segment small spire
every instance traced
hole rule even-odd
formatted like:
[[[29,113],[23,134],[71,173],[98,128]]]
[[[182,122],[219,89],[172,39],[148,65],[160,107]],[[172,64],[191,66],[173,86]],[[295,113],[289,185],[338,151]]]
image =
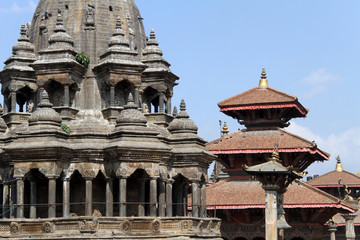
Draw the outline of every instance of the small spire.
[[[178,114],[177,108],[178,107],[174,106],[173,111],[173,117],[176,117]]]
[[[41,108],[50,108],[54,105],[52,104],[51,104],[49,100],[49,96],[47,92],[44,88],[41,88],[40,91],[40,98],[41,96],[40,102],[38,106]]]
[[[27,30],[24,23],[23,25],[22,23],[20,31],[20,35],[23,37],[26,36],[27,32]]]
[[[186,111],[186,105],[184,99],[182,99],[180,105],[180,110],[181,112]]]
[[[222,134],[222,136],[224,136],[228,135],[229,132],[228,127],[226,121],[224,121],[224,124],[221,132]]]
[[[265,70],[265,67],[262,68],[261,78],[259,83],[259,87],[257,88],[262,89],[266,89],[270,86],[268,86],[268,82]]]
[[[129,104],[130,103],[134,103],[134,101],[132,93],[129,93],[128,100],[127,104],[128,103]]]
[[[156,35],[154,29],[151,29],[150,35],[150,39],[153,40],[157,39],[156,38]]]
[[[66,32],[66,31],[63,24],[63,18],[61,13],[58,13],[57,17],[57,21],[56,26],[54,31],[57,32]]]
[[[343,167],[341,161],[340,156],[337,156],[337,160],[336,169],[337,172],[342,172],[343,171]]]
[[[116,20],[116,29],[122,29],[122,25],[121,18],[118,16]]]

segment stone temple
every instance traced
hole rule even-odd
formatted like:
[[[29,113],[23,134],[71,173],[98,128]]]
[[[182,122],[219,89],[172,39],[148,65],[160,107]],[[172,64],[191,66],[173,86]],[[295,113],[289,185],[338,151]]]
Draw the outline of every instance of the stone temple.
[[[220,219],[207,217],[205,183],[207,179],[207,168],[216,157],[205,150],[205,142],[197,134],[197,127],[187,114],[185,102],[181,102],[179,112],[171,106],[172,91],[179,78],[169,70],[170,64],[164,59],[153,29],[148,39],[145,34],[142,18],[134,0],[40,0],[31,23],[21,26],[19,38],[0,75],[4,100],[0,125],[0,175],[1,179],[0,198],[1,202],[0,237],[9,239],[220,239]],[[188,194],[191,194],[192,212],[188,212]]]

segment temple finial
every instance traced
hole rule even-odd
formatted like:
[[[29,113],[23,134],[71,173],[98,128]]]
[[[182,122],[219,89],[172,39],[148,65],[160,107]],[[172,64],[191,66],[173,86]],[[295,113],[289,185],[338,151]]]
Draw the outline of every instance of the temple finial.
[[[180,105],[180,111],[182,112],[186,111],[186,105],[184,99],[182,99]]]
[[[337,160],[336,169],[337,172],[342,172],[343,171],[343,167],[341,161],[340,156],[337,156]]]
[[[23,25],[22,23],[20,31],[20,35],[25,37],[27,33],[27,30],[24,23]]]
[[[122,29],[122,25],[121,18],[118,16],[116,20],[116,29]]]
[[[156,39],[156,35],[154,29],[151,29],[150,35],[150,39],[155,40]]]
[[[222,136],[224,136],[228,135],[229,132],[228,127],[226,121],[224,121],[224,124],[221,132],[222,134]]]
[[[177,108],[178,107],[174,106],[173,111],[173,117],[176,117],[178,114]]]
[[[259,87],[257,88],[262,89],[266,89],[270,86],[268,86],[268,82],[266,74],[265,67],[262,68],[261,78],[259,83]]]
[[[280,158],[279,154],[278,149],[279,144],[277,143],[274,144],[274,149],[270,159],[268,160],[275,162],[280,162]]]
[[[134,101],[132,93],[129,93],[128,100],[127,104],[132,103],[134,103]]]

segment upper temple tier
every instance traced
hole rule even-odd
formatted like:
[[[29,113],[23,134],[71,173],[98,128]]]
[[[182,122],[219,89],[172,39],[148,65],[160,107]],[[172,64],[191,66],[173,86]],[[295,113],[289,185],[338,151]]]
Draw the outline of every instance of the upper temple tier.
[[[248,129],[259,128],[269,128],[278,127],[282,128],[288,126],[288,121],[293,118],[302,117],[306,117],[308,110],[299,103],[297,97],[284,93],[269,87],[264,67],[263,69],[260,82],[258,87],[249,90],[245,92],[220,102],[218,104],[220,111],[236,119],[241,120],[239,123],[245,125]]]

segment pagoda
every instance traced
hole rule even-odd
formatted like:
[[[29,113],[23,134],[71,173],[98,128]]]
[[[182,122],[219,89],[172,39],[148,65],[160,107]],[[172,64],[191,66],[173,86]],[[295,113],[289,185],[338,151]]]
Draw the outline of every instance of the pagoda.
[[[230,182],[243,181],[250,179],[249,172],[261,181],[266,195],[272,197],[267,197],[266,210],[267,214],[266,221],[266,239],[277,239],[277,229],[281,229],[281,240],[284,236],[283,229],[291,227],[286,223],[283,207],[283,198],[287,187],[294,179],[299,178],[306,168],[314,162],[328,160],[329,155],[318,148],[315,142],[311,142],[284,130],[289,125],[289,121],[293,118],[306,117],[308,110],[300,104],[297,98],[290,95],[269,87],[265,69],[263,67],[259,86],[218,103],[221,112],[235,119],[246,128],[237,132],[224,136],[207,144],[207,149],[212,153],[218,156],[219,160],[225,167],[224,171],[230,175]]]

